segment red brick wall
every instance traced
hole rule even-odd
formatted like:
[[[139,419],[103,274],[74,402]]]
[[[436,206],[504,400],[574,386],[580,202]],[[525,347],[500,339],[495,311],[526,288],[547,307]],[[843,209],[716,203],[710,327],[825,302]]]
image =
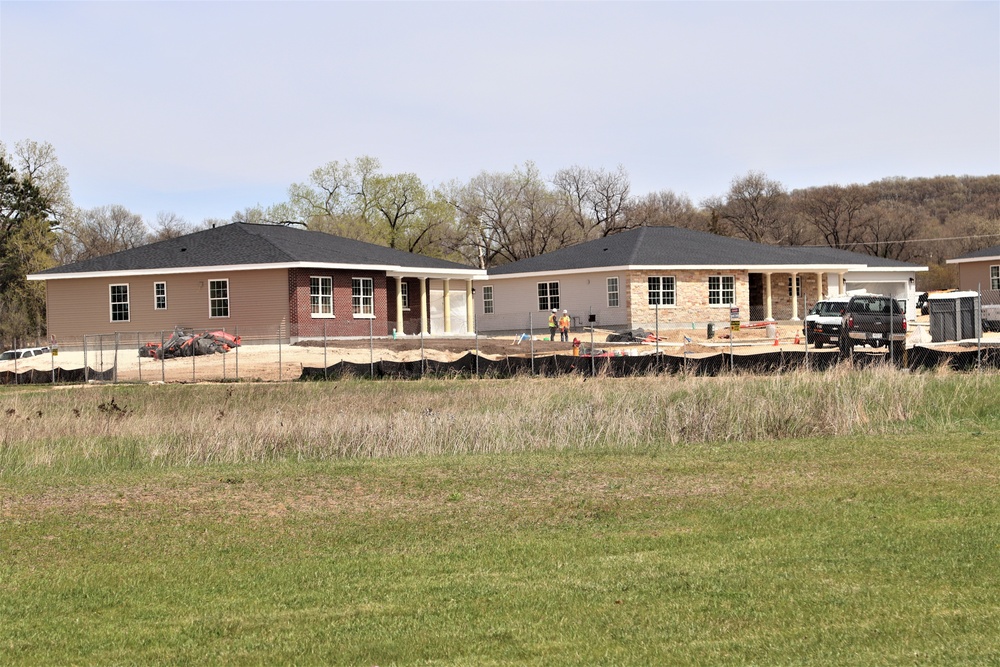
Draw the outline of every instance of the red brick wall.
[[[387,336],[395,324],[395,279],[388,278],[384,272],[372,271],[342,271],[319,269],[289,269],[288,274],[290,336],[295,337],[321,337],[325,334],[332,337],[351,336],[368,336],[371,330],[377,336]],[[334,317],[312,318],[310,303],[310,280],[311,276],[331,276],[333,280],[333,305]],[[371,278],[373,282],[374,320],[370,322],[369,318],[355,318],[352,309],[352,278]],[[415,280],[411,290],[411,304],[413,288],[419,285]]]

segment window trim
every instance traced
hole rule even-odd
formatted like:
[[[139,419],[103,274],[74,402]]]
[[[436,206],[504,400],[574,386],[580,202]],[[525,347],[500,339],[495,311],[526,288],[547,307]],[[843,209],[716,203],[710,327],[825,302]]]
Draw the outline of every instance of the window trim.
[[[356,319],[375,319],[374,286],[374,279],[370,277],[352,277],[352,316]],[[370,292],[367,298],[369,302],[370,312],[365,313],[365,301],[364,286],[367,283],[370,287]],[[358,283],[361,288],[360,295],[356,297],[355,292],[355,283]],[[357,312],[355,300],[357,297],[360,301],[361,312]]]
[[[220,279],[210,279],[207,281],[208,293],[209,319],[226,319],[231,318],[231,298],[229,286],[229,279]],[[225,297],[213,297],[213,283],[225,283]],[[217,315],[213,314],[213,302],[224,302],[225,306],[225,314]]]
[[[708,306],[715,308],[727,308],[736,304],[736,291],[735,287],[736,283],[734,275],[721,275],[708,276]],[[725,303],[724,296],[727,289],[723,286],[726,279],[732,282],[731,293],[732,291],[731,301]],[[713,303],[712,298],[712,283],[713,279],[718,281],[717,296],[718,302]]]
[[[400,286],[400,291],[403,311],[408,311],[410,310],[408,282],[405,280],[401,280],[399,284]]]
[[[650,290],[649,282],[652,278],[660,281],[660,303],[658,304],[660,308],[676,308],[677,302],[677,294],[676,277],[672,275],[651,275],[647,277],[647,304],[649,308],[654,309],[658,306],[651,298],[652,290]],[[664,282],[669,280],[671,284],[669,291],[670,299],[670,303],[665,303],[665,295],[669,292],[664,287]]]
[[[482,288],[483,314],[495,314],[495,306],[493,285],[484,285]]]
[[[167,281],[156,281],[153,283],[154,291],[154,311],[167,310],[168,306],[167,295]],[[161,285],[163,290],[162,297],[162,307],[159,302],[161,295],[156,292]]]
[[[1000,265],[992,265],[989,267],[990,279],[990,289],[1000,291]]]
[[[309,275],[310,285],[310,317],[314,319],[326,319],[335,318],[334,301],[333,276]],[[320,289],[318,297],[319,312],[313,311],[313,281],[318,280]],[[325,281],[329,282],[329,312],[323,312],[323,302],[324,296],[322,288]]]
[[[801,276],[796,274],[795,279],[795,298],[801,297]],[[788,281],[788,296],[792,298],[792,278],[793,277],[789,276]]]
[[[612,308],[616,308],[620,307],[620,282],[618,276],[610,276],[606,278],[607,296],[607,307]],[[614,288],[612,291],[612,281],[614,281]]]
[[[131,321],[130,317],[131,313],[130,302],[130,283],[115,283],[109,285],[109,315],[111,323],[123,322],[127,323]],[[116,302],[114,299],[114,287],[125,287],[124,294],[126,300]],[[115,305],[125,305],[125,318],[115,319]]]
[[[544,312],[560,308],[560,296],[559,281],[547,281],[536,283],[539,311]],[[543,295],[543,286],[545,287]],[[553,285],[555,289],[553,294]]]

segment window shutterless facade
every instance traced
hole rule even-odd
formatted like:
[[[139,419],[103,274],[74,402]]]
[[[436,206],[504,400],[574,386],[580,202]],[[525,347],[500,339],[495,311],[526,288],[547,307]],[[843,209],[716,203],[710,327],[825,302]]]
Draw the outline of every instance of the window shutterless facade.
[[[312,317],[332,317],[334,312],[333,309],[333,279],[329,276],[312,276],[310,279],[310,304]]]
[[[370,278],[352,278],[352,309],[355,317],[374,317],[374,293],[373,280]]]
[[[494,300],[493,285],[487,285],[482,287],[482,293],[484,314],[494,314]]]
[[[795,282],[794,293],[795,297],[801,297],[801,277],[796,275]],[[788,283],[788,295],[792,297],[793,291],[792,282],[792,278],[789,276]]]
[[[608,307],[619,307],[619,284],[618,277],[609,277],[607,280],[607,303]]]
[[[676,305],[676,293],[675,278],[672,276],[649,276],[647,280],[648,294],[648,302],[650,306],[672,306]]]
[[[539,310],[546,311],[559,308],[559,282],[544,282],[538,284],[538,298]]]
[[[154,310],[166,310],[167,306],[166,286],[166,282],[154,282]]]
[[[1000,290],[1000,265],[996,265],[994,266],[990,266],[990,290]]]
[[[708,297],[709,305],[731,305],[735,303],[735,280],[733,276],[708,276]]]
[[[129,295],[129,284],[114,284],[109,286],[110,292],[110,318],[112,322],[126,322],[130,321]]]
[[[230,316],[230,307],[228,285],[228,279],[209,280],[209,296],[210,318],[226,318]]]

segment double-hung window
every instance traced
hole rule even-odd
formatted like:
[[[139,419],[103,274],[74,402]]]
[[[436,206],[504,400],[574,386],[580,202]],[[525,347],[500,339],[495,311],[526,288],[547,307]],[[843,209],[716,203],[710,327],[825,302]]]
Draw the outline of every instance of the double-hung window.
[[[110,287],[110,317],[112,322],[126,322],[130,321],[129,297],[129,284],[112,284]]]
[[[647,280],[648,294],[648,301],[650,306],[672,306],[676,305],[676,295],[675,278],[672,276],[649,276]]]
[[[354,317],[374,317],[374,286],[373,279],[369,278],[352,278],[352,306]]]
[[[230,316],[230,305],[227,279],[209,280],[209,294],[210,318],[225,318]]]
[[[329,317],[333,316],[333,279],[329,276],[312,276],[310,279],[310,305],[312,317]]]
[[[408,283],[404,281],[400,281],[400,288],[402,307],[404,310],[408,310],[410,308]]]
[[[794,285],[794,297],[801,297],[801,277],[796,275]],[[792,279],[793,278],[789,277],[788,282],[788,295],[791,296],[793,295],[793,286]]]
[[[990,290],[1000,290],[1000,265],[996,265],[994,266],[990,266]]]
[[[709,305],[731,305],[735,303],[735,280],[733,276],[708,276],[708,299]]]
[[[559,308],[559,282],[543,282],[538,284],[538,306],[540,311],[546,311]]]
[[[493,285],[487,285],[482,287],[483,309],[484,314],[494,314],[494,300]]]
[[[607,303],[608,307],[619,307],[619,282],[618,277],[607,277]]]
[[[166,282],[154,282],[154,310],[166,310],[167,308]]]

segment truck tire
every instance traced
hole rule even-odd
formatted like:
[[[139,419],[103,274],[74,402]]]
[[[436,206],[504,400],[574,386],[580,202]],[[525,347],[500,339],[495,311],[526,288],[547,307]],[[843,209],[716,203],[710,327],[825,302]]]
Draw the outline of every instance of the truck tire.
[[[816,349],[820,349],[822,348],[824,343],[819,337],[815,338],[813,342]]]
[[[841,356],[850,356],[852,352],[853,345],[850,339],[846,337],[842,337],[839,343],[839,348]]]

